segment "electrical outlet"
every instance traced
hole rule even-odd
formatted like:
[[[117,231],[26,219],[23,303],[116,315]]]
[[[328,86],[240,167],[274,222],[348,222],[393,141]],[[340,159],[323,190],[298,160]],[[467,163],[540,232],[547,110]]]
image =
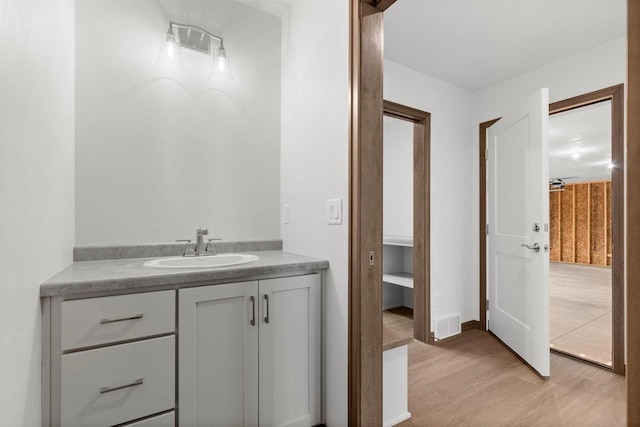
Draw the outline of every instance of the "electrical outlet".
[[[441,304],[441,298],[439,293],[435,293],[434,296],[434,306],[440,306]]]

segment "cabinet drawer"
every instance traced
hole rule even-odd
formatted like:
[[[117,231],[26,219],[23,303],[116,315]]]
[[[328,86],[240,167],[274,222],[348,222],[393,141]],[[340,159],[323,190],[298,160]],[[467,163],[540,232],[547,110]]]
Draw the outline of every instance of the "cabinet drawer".
[[[62,302],[61,325],[61,338],[62,350],[81,348],[165,333],[175,332],[175,291],[162,291],[67,301]]]
[[[60,425],[82,427],[114,425],[175,408],[175,336],[163,337],[63,355],[61,374],[61,416]]]
[[[173,411],[161,415],[149,418],[144,420],[131,423],[122,427],[175,427],[175,412]]]

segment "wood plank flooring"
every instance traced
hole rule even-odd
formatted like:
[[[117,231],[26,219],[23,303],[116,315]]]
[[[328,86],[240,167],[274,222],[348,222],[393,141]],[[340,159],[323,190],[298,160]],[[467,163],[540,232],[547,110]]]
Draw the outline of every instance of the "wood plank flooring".
[[[383,322],[384,326],[395,330],[400,336],[407,337],[413,337],[413,310],[407,307],[399,307],[386,310],[383,311]]]
[[[625,379],[608,371],[555,354],[551,354],[551,378],[547,380],[542,379],[518,359],[491,335],[479,330],[471,330],[433,345],[427,345],[417,341],[409,345],[409,410],[412,414],[412,418],[398,425],[403,427],[420,426],[624,426],[626,420]]]
[[[611,366],[612,360],[612,281],[611,268],[559,263],[550,263],[550,335],[551,347],[592,361]]]

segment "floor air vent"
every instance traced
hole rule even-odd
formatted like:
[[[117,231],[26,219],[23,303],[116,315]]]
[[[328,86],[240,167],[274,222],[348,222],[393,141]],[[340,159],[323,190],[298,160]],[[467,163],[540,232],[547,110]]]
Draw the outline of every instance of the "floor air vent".
[[[434,319],[434,337],[437,339],[442,339],[456,335],[461,333],[461,321],[459,313],[452,313],[447,315],[438,317]]]

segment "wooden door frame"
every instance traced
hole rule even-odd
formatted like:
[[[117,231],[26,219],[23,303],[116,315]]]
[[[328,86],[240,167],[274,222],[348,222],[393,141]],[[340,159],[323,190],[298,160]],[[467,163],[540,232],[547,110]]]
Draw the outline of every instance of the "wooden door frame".
[[[612,255],[612,293],[612,307],[613,313],[612,336],[613,340],[612,353],[612,371],[621,375],[625,374],[624,357],[624,263],[624,171],[625,167],[624,156],[624,84],[610,87],[549,104],[549,114],[551,115],[604,101],[611,100],[611,145],[612,161],[616,166],[612,171]],[[486,130],[499,119],[480,123],[479,189],[480,247],[479,277],[480,295],[480,328],[486,331],[486,273],[486,233],[485,229],[486,219],[486,168],[485,151],[487,147]]]
[[[382,418],[382,390],[381,386],[382,362],[381,348],[382,338],[381,318],[379,329],[376,319],[363,321],[362,316],[376,316],[382,299],[369,298],[361,299],[361,293],[367,290],[360,273],[369,248],[362,245],[361,236],[368,231],[368,224],[362,220],[366,215],[362,209],[363,195],[360,186],[367,176],[361,159],[366,158],[361,151],[361,142],[366,139],[361,133],[370,113],[361,112],[363,102],[370,98],[382,110],[382,79],[362,72],[366,65],[372,65],[381,74],[383,60],[381,42],[379,52],[367,50],[364,56],[360,45],[362,39],[376,40],[373,24],[361,25],[360,0],[350,0],[350,91],[349,102],[350,118],[349,122],[350,178],[349,283],[348,392],[348,421],[351,426],[380,425]],[[631,426],[640,426],[640,335],[640,221],[629,220],[626,229],[626,275],[627,357],[626,370],[627,392],[627,423]],[[627,117],[640,117],[640,0],[627,0]],[[640,120],[630,120],[626,122],[627,148],[627,187],[640,189]],[[640,218],[640,191],[631,191],[626,194],[626,208],[627,218]],[[369,325],[374,327],[365,337],[360,335]],[[387,7],[381,2],[380,14]],[[382,31],[382,22],[380,18],[378,32]],[[369,384],[379,389],[368,389]],[[374,93],[366,94],[372,88]]]
[[[626,192],[626,212],[627,216],[626,235],[626,315],[627,339],[626,343],[627,351],[626,369],[627,391],[627,425],[632,426],[640,426],[640,245],[640,193],[640,126],[640,94],[640,0],[627,0],[627,80],[626,84],[627,92],[627,105],[626,112],[628,119],[626,123],[627,151],[626,161],[627,175],[627,188],[635,190]]]
[[[382,208],[382,137],[383,101],[383,11],[368,3],[360,0],[350,0],[350,102],[349,239],[348,372],[348,426],[371,426],[380,425],[382,420]]]
[[[430,113],[419,110],[389,101],[383,100],[383,115],[413,123],[413,243],[413,280],[414,284],[413,293],[413,318],[414,338],[425,343],[434,343],[430,328],[431,321],[430,308],[430,117]]]

